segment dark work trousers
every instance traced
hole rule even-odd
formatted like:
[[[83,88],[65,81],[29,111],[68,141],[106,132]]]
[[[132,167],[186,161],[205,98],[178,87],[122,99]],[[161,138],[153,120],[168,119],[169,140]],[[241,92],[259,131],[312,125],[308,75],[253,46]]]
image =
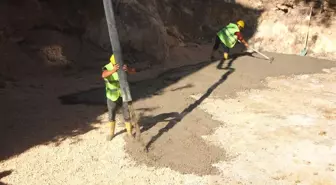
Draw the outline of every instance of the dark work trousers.
[[[115,101],[113,101],[108,98],[107,99],[107,103],[108,111],[109,121],[115,121],[116,115],[117,110],[121,107],[122,108],[122,112],[123,116],[125,122],[130,122],[130,116],[128,108],[128,103],[122,101],[122,97],[120,97]]]
[[[230,49],[223,43],[222,42],[218,36],[216,36],[215,43],[213,47],[213,51],[219,50],[218,49],[220,44],[223,48],[225,53],[229,53]]]

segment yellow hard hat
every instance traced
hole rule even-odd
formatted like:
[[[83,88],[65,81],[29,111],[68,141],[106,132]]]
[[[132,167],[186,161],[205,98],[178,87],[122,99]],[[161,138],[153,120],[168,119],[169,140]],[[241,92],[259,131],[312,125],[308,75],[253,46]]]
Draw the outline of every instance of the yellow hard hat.
[[[237,25],[241,27],[242,28],[244,28],[245,24],[243,20],[239,20],[237,23]]]
[[[110,62],[114,65],[116,64],[115,58],[113,54],[112,54],[110,58]]]

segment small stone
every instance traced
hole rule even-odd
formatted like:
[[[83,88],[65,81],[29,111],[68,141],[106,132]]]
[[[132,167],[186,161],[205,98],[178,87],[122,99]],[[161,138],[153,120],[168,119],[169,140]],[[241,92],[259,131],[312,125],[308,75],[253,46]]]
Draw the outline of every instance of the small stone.
[[[327,134],[326,131],[322,131],[320,132],[319,133],[320,136],[325,136]]]
[[[334,169],[331,167],[329,167],[325,170],[329,171],[334,172]]]

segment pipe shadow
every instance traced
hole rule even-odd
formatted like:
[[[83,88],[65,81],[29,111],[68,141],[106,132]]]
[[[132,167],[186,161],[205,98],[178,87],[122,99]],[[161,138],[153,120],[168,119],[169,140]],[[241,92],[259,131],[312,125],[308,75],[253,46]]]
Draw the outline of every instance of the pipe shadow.
[[[206,93],[201,96],[201,97],[192,104],[191,104],[187,107],[181,112],[180,113],[174,112],[161,114],[154,117],[142,117],[139,121],[140,125],[142,125],[142,132],[143,132],[150,129],[151,128],[159,122],[168,121],[167,125],[159,130],[158,134],[152,137],[145,147],[147,151],[148,151],[151,145],[161,136],[166,132],[167,132],[171,129],[178,123],[187,115],[191,112],[202,103],[205,99],[209,97],[214,90],[228,78],[228,76],[232,74],[235,70],[236,69],[230,68],[226,73],[222,75],[220,79],[207,89]],[[151,123],[147,125],[145,124],[141,124],[149,120],[153,121],[148,123]]]

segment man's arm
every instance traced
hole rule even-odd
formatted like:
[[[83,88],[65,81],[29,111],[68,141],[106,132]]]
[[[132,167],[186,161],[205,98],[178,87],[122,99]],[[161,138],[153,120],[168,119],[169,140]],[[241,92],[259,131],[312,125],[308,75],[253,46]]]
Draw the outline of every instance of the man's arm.
[[[127,72],[130,74],[135,74],[136,73],[136,69],[134,68],[128,68]]]
[[[105,67],[102,73],[102,78],[105,78],[113,74],[114,73],[119,69],[119,65],[117,63],[112,70],[107,70]]]
[[[127,72],[129,74],[135,74],[136,72],[135,68],[131,68],[126,65],[124,65],[123,70]]]
[[[245,45],[245,47],[247,47],[248,49],[249,45],[248,44],[244,39],[241,33],[240,32],[236,32],[235,34],[238,38],[239,41]]]

